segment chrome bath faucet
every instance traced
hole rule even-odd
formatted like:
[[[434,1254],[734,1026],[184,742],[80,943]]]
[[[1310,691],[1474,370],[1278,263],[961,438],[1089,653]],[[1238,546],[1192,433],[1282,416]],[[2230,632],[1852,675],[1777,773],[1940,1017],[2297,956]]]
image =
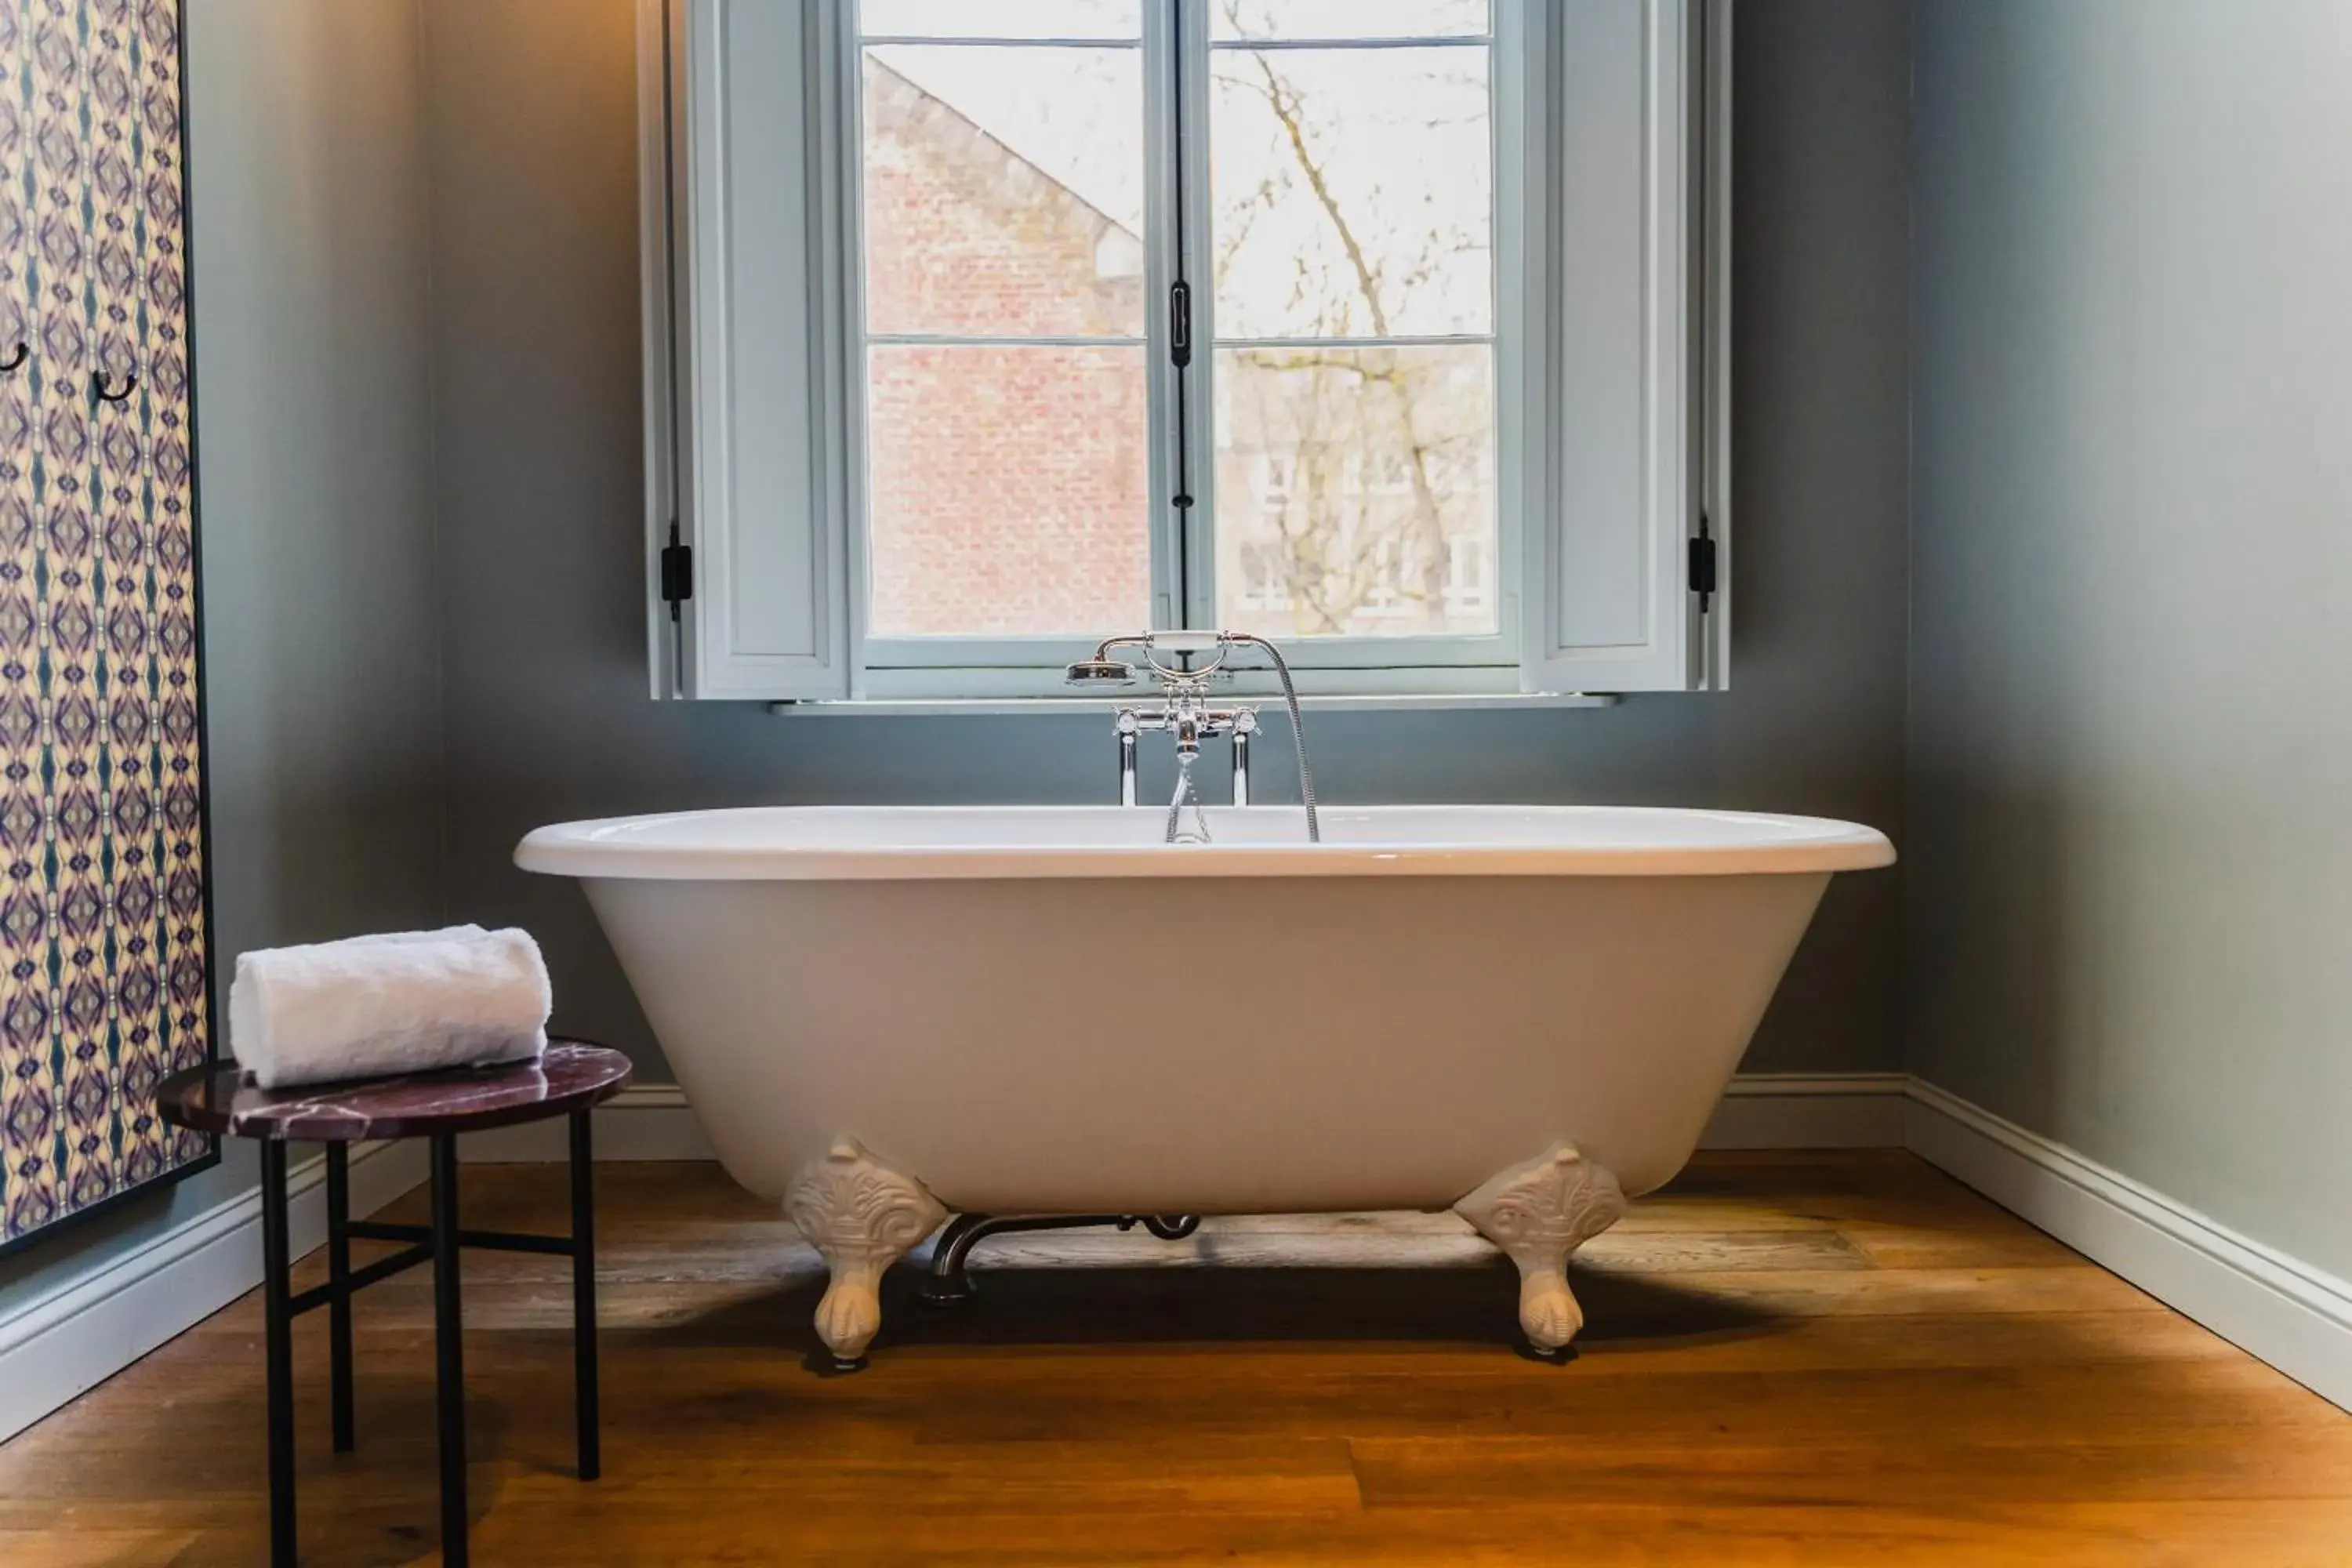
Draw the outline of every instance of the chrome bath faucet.
[[[1120,706],[1116,712],[1121,805],[1138,805],[1138,737],[1146,731],[1170,732],[1174,739],[1179,776],[1169,811],[1167,842],[1207,842],[1208,831],[1192,774],[1202,738],[1232,737],[1234,805],[1248,805],[1251,741],[1260,729],[1255,707],[1212,705],[1207,683],[1223,669],[1228,652],[1236,647],[1254,647],[1265,651],[1279,679],[1293,731],[1309,841],[1320,842],[1319,824],[1295,684],[1286,660],[1275,644],[1251,634],[1218,631],[1158,631],[1107,637],[1088,658],[1066,667],[1066,680],[1073,686],[1130,686],[1139,675],[1134,665],[1110,658],[1114,648],[1140,648],[1145,668],[1161,689],[1157,706]],[[1198,666],[1171,665],[1165,658],[1203,657]],[[1193,811],[1193,829],[1183,831],[1181,819],[1188,804]]]

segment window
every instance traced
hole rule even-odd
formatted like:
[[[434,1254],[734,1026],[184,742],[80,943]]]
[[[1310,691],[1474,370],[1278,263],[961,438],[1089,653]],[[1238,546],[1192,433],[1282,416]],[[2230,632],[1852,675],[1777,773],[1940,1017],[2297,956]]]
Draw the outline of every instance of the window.
[[[1145,99],[1139,1],[866,0],[861,5],[858,264],[864,285],[858,365],[864,374],[866,630],[873,639],[1079,637],[1151,620],[1150,422],[1147,331]]]
[[[1298,478],[1274,493],[1221,481],[1206,523],[1223,561],[1254,553],[1276,563],[1286,589],[1277,604],[1219,575],[1215,622],[1286,641],[1354,637],[1497,638],[1496,606],[1448,601],[1443,589],[1451,541],[1496,536],[1496,284],[1493,41],[1484,0],[1393,0],[1384,5],[1210,0],[1207,255],[1214,299],[1213,459],[1222,481],[1268,461]],[[1398,661],[1444,658],[1446,650],[1401,646]]]
[[[1701,0],[645,0],[652,641],[662,694],[782,699],[1055,695],[1061,667],[1105,634],[1160,626],[1235,626],[1281,640],[1312,691],[1653,690],[1722,684],[1726,597],[1688,592],[1695,552],[1724,549],[1717,385],[1720,248],[1704,243],[1721,174],[1697,155],[1720,134],[1721,95],[1700,92],[1704,32],[1720,53],[1728,24]]]

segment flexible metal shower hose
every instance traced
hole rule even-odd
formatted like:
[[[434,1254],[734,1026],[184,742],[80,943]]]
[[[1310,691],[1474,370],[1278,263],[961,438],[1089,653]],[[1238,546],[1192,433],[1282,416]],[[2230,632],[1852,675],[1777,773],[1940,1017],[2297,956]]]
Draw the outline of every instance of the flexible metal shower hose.
[[[1307,819],[1309,842],[1321,842],[1318,816],[1299,702],[1292,675],[1279,648],[1270,641],[1249,634],[1233,634],[1232,640],[1249,644],[1264,649],[1273,662],[1283,693],[1293,733],[1301,794]]]

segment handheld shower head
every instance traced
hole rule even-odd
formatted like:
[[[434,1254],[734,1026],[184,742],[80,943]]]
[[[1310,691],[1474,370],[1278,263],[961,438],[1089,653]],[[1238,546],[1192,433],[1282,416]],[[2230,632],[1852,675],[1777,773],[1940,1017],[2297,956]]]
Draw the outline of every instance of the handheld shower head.
[[[1134,681],[1134,670],[1131,665],[1104,657],[1097,657],[1072,663],[1065,668],[1065,683],[1073,686],[1128,686]]]

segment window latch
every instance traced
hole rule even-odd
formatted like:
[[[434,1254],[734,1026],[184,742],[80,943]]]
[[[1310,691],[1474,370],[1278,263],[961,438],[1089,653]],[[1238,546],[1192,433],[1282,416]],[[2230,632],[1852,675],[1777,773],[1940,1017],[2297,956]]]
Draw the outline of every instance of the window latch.
[[[1171,362],[1177,369],[1189,368],[1192,351],[1190,283],[1180,279],[1171,285],[1170,294],[1170,336]]]

